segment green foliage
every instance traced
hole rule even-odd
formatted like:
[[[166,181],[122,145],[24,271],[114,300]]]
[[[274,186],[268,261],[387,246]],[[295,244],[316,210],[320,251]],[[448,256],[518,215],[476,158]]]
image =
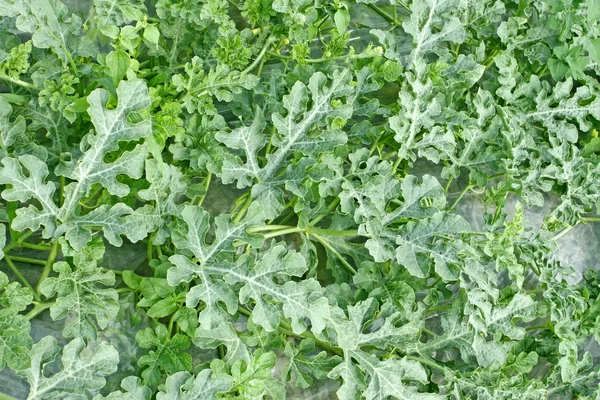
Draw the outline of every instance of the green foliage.
[[[599,1],[427,0],[401,1],[127,0],[0,0],[0,369],[10,368],[30,385],[29,399],[280,399],[312,396],[327,380],[340,400],[435,399],[597,399],[600,368],[594,342],[600,341],[600,277],[589,264],[581,274],[557,261],[557,251],[570,252],[559,239],[582,224],[600,222],[600,83],[600,5]],[[57,332],[34,343],[37,319],[56,321]],[[541,215],[541,224],[531,221],[532,212]]]

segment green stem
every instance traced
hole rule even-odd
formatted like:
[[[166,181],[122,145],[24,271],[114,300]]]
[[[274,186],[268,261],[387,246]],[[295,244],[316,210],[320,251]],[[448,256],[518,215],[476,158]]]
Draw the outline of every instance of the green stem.
[[[11,270],[23,284],[25,286],[31,291],[36,301],[41,301],[40,296],[39,296],[31,285],[14,264],[10,257],[6,256],[5,260]]]
[[[175,322],[174,318],[176,314],[174,313],[169,320],[168,327],[168,331],[170,336],[172,336],[173,329],[174,323]]]
[[[430,367],[438,370],[443,372],[447,371],[445,370],[447,369],[434,362],[420,357],[409,355],[404,356],[408,359],[424,364]]]
[[[84,93],[83,84],[81,81],[79,72],[76,64],[72,56],[68,50],[63,46],[61,44],[61,47],[65,53],[75,76],[76,77],[77,77],[79,81],[78,85],[79,93],[80,98]]]
[[[449,305],[441,305],[443,306],[433,307],[431,308],[426,311],[427,314],[434,313],[434,312],[443,311],[451,308],[453,306]]]
[[[315,59],[308,58],[303,60],[306,63],[318,63],[330,61],[334,61],[341,60],[345,59],[349,57],[349,55],[340,55],[342,56],[328,57],[313,58]],[[268,51],[267,54],[280,59],[291,61],[293,60],[293,57],[279,54],[274,52]]]
[[[47,261],[43,260],[26,257],[23,257],[11,255],[10,256],[6,256],[6,257],[18,262],[33,264],[40,265],[45,265]]]
[[[444,194],[446,195],[453,180],[453,177],[450,177],[447,182],[444,188]]]
[[[531,264],[530,267],[533,272],[539,277],[540,275],[540,271],[535,267],[533,266],[535,265]]]
[[[336,208],[340,201],[339,197],[337,197],[329,204],[328,209],[328,213],[324,213],[319,215],[312,220],[308,225],[313,226],[330,213]]]
[[[581,220],[583,223],[594,222],[600,222],[600,217],[582,217]]]
[[[249,194],[246,200],[238,212],[236,216],[233,220],[233,222],[237,224],[241,221],[250,205],[252,202],[252,196]]]
[[[437,336],[434,332],[425,328],[424,329],[423,327],[422,332],[427,334],[433,337]]]
[[[370,8],[389,22],[395,25],[399,25],[397,21],[390,15],[386,12],[374,4],[368,4],[369,8]]]
[[[579,221],[573,225],[567,227],[557,234],[552,237],[551,240],[555,241],[559,239],[565,235],[569,232],[577,225]]]
[[[448,210],[449,211],[453,210],[466,193],[474,187],[474,185],[467,185],[459,195],[457,198]]]
[[[275,40],[275,39],[272,35],[267,38],[263,47],[255,60],[245,69],[240,73],[243,75],[248,73],[257,66],[264,56],[267,51],[269,47]]]
[[[395,161],[393,165],[392,166],[392,173],[395,173],[399,165],[402,160],[402,158],[398,157]]]
[[[24,242],[20,245],[23,247],[38,250],[45,251],[49,251],[51,250],[51,246],[44,245],[38,244],[34,244],[26,242]]]
[[[149,238],[147,245],[147,257],[148,261],[151,261],[153,258],[153,242],[155,235],[155,233],[152,233]]]
[[[34,233],[33,231],[29,231],[18,238],[18,240],[12,242],[7,245],[2,249],[5,254],[12,249],[12,248],[21,246],[24,241]]]
[[[306,331],[301,334],[297,334],[293,332],[292,328],[290,323],[283,319],[280,319],[280,330],[284,333],[290,335],[303,338],[309,338],[315,341],[315,343],[321,347],[330,351],[335,354],[342,355],[343,351],[341,348],[333,346],[328,343],[322,341],[315,337],[310,331]],[[242,307],[238,307],[238,312],[248,317],[252,316],[252,312]]]
[[[291,226],[287,225],[264,225],[266,226],[261,226],[251,227],[247,229],[247,233],[256,233],[266,231],[271,231],[292,228]]]
[[[233,215],[237,213],[241,205],[245,202],[246,198],[250,195],[250,192],[246,192],[243,194],[237,199],[236,200],[230,212],[231,215]]]
[[[59,245],[58,241],[55,241],[52,247],[51,252],[46,262],[36,288],[36,293],[41,296],[41,286],[43,282],[49,275],[52,269],[52,267],[57,256],[58,255]]]
[[[281,230],[273,232],[263,235],[265,239],[269,239],[274,237],[292,233],[302,232],[306,231],[303,228],[293,227],[290,228]]]
[[[525,327],[526,331],[541,329],[551,329],[546,325],[537,325],[539,326],[535,326]]]
[[[581,217],[575,224],[567,227],[557,234],[550,239],[555,241],[559,239],[565,235],[569,232],[576,226],[580,223],[591,223],[600,222],[600,217]]]
[[[39,91],[40,89],[35,86],[34,85],[19,79],[16,79],[6,75],[0,74],[0,79],[4,80],[28,89]]]
[[[29,320],[33,319],[36,316],[47,309],[48,309],[55,303],[53,302],[46,302],[44,303],[39,303],[34,306],[34,308],[27,313],[26,316]]]
[[[17,400],[16,398],[12,397],[1,392],[0,393],[0,400]]]
[[[205,198],[209,188],[211,181],[212,177],[212,173],[209,172],[206,177],[204,183],[204,193],[200,198],[197,203],[198,206],[201,206]]]
[[[269,238],[290,233],[303,232],[326,236],[347,237],[353,237],[358,236],[358,230],[339,230],[315,228],[313,227],[303,228],[286,225],[269,225],[263,226],[252,227],[246,230],[249,233],[255,233],[267,231],[275,231],[264,235]]]
[[[60,184],[59,191],[59,207],[63,207],[62,206],[64,202],[64,189],[66,185],[66,181],[64,176],[60,176],[59,179]]]
[[[349,237],[353,237],[358,236],[358,230],[339,230],[325,229],[310,227],[306,228],[307,233],[328,236]]]
[[[318,241],[327,249],[337,257],[342,264],[352,275],[356,275],[357,271],[346,261],[340,253],[331,246],[329,242],[328,242],[323,238],[317,234],[313,233],[309,234]]]

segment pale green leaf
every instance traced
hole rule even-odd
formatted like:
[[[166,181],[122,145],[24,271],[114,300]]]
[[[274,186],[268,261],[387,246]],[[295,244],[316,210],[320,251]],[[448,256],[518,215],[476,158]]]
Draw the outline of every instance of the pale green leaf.
[[[62,348],[61,369],[57,372],[48,377],[43,372],[46,365],[54,360],[61,350],[53,337],[46,336],[33,346],[31,352],[31,367],[19,372],[31,384],[28,399],[55,399],[64,398],[85,400],[89,398],[88,392],[103,388],[106,382],[105,376],[116,371],[119,360],[119,353],[110,345],[102,342],[93,348],[85,346],[83,339],[76,338]]]

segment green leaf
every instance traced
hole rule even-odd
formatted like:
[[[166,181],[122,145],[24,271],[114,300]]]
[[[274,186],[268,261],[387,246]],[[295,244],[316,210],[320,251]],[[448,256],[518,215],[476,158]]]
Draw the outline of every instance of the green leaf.
[[[55,302],[50,309],[51,316],[55,321],[70,316],[68,321],[63,330],[63,336],[68,337],[80,338],[88,340],[95,340],[97,336],[96,323],[99,329],[105,329],[110,321],[116,317],[119,310],[118,297],[116,290],[109,288],[105,288],[101,286],[112,286],[115,282],[115,274],[111,271],[105,271],[93,264],[79,264],[74,268],[65,262],[57,262],[53,267],[54,271],[58,273],[58,277],[51,277],[44,280],[40,288],[42,293],[48,298],[57,297]]]
[[[20,31],[32,34],[32,41],[34,46],[43,49],[50,49],[66,64],[72,56],[72,54],[76,54],[81,43],[78,37],[81,27],[81,19],[76,14],[70,14],[66,6],[58,0],[26,0],[14,4],[0,10],[0,15],[7,16],[13,16],[18,15],[16,22],[16,26]]]
[[[84,399],[89,398],[88,393],[102,388],[106,382],[105,376],[116,371],[119,360],[118,352],[109,344],[101,343],[94,348],[86,347],[82,338],[76,338],[63,347],[61,360],[62,368],[48,378],[43,372],[45,366],[54,361],[61,349],[56,343],[56,339],[46,336],[33,346],[31,350],[31,367],[18,373],[26,378],[30,385],[29,399],[40,399],[63,398]]]
[[[275,364],[276,358],[274,352],[264,352],[259,348],[254,354],[249,363],[243,360],[239,360],[234,363],[231,368],[231,373],[236,387],[240,393],[240,398],[249,400],[263,397],[267,395],[272,398],[277,399],[285,397],[285,388],[283,383],[272,377],[272,370]]]
[[[291,342],[287,342],[284,352],[289,358],[289,363],[282,372],[284,381],[294,381],[296,386],[303,388],[307,388],[311,386],[314,381],[313,377],[317,379],[323,379],[327,378],[328,373],[342,361],[341,357],[337,356],[329,356],[324,350],[315,355],[310,354],[314,352],[315,346],[315,342],[311,339],[303,339],[297,347]]]
[[[279,324],[279,312],[277,308],[265,300],[265,295],[282,304],[283,314],[290,319],[295,333],[302,333],[307,329],[305,318],[311,319],[311,330],[318,333],[325,327],[328,317],[329,305],[327,300],[321,296],[322,290],[318,282],[313,279],[307,279],[301,282],[289,281],[280,286],[273,284],[277,277],[285,280],[295,276],[302,276],[307,268],[304,258],[298,253],[292,252],[287,252],[283,246],[274,246],[265,252],[252,268],[238,262],[238,268],[228,272],[220,270],[227,282],[239,282],[243,284],[239,294],[240,303],[246,304],[250,299],[254,299],[253,321],[262,326],[268,331],[273,331]]]
[[[22,155],[17,159],[10,157],[3,158],[2,162],[3,166],[0,170],[0,184],[12,185],[1,193],[4,200],[25,202],[32,198],[36,199],[40,204],[42,208],[40,209],[33,205],[18,210],[17,215],[13,222],[13,229],[18,230],[29,228],[35,231],[42,225],[45,227],[44,236],[49,237],[54,234],[56,227],[56,220],[59,210],[52,198],[57,186],[50,182],[44,183],[49,173],[47,165],[36,157],[31,155]],[[24,167],[28,172],[27,177],[22,174]]]
[[[179,372],[172,375],[167,378],[165,386],[165,391],[162,391],[157,394],[157,400],[182,400],[205,399],[218,399],[217,394],[228,392],[233,386],[233,377],[226,375],[217,375],[208,369],[204,369],[195,378],[187,372]]]
[[[18,312],[26,309],[28,305],[32,303],[33,297],[31,291],[15,282],[10,283],[6,274],[0,271],[0,370],[4,369],[5,365],[7,365],[14,370],[20,370],[28,367],[30,363],[30,356],[29,351],[32,344],[32,340],[29,334],[30,330],[30,325],[29,320]]]
[[[130,65],[130,59],[128,55],[123,51],[113,51],[106,55],[106,66],[108,74],[112,79],[115,86],[121,81],[127,72]]]
[[[152,395],[152,390],[146,386],[143,386],[140,378],[134,376],[130,376],[123,379],[121,383],[121,387],[125,392],[119,390],[112,392],[106,396],[98,395],[93,398],[93,400],[150,400]]]
[[[31,327],[28,319],[20,315],[9,309],[0,309],[0,370],[4,369],[5,365],[14,370],[19,370],[27,368],[30,364],[30,350],[32,343],[30,332]]]
[[[144,32],[143,37],[149,42],[153,44],[157,45],[160,37],[160,33],[158,29],[155,25],[150,25],[144,29]]]
[[[231,324],[223,323],[214,329],[205,329],[201,327],[196,329],[193,342],[197,347],[208,349],[216,349],[220,344],[225,345],[227,351],[223,361],[230,364],[238,360],[244,360],[249,363],[251,357],[250,352],[247,346],[240,338]]]
[[[425,1],[413,2],[411,6],[411,17],[403,22],[402,26],[406,32],[413,36],[413,40],[414,46],[409,59],[410,63],[422,57],[428,52],[434,50],[439,43],[449,41],[456,43],[462,43],[466,36],[465,28],[458,17],[451,14],[461,9],[459,2],[451,0],[442,1],[434,0]]]
[[[128,186],[117,181],[116,176],[120,174],[125,174],[135,179],[141,177],[146,151],[143,146],[138,145],[131,151],[124,154],[111,163],[105,163],[104,158],[108,152],[117,150],[119,142],[126,141],[136,141],[147,136],[151,133],[151,121],[145,120],[132,124],[129,119],[132,115],[145,109],[150,102],[146,85],[142,80],[122,81],[117,89],[118,105],[115,109],[106,109],[110,97],[108,91],[101,89],[97,89],[88,96],[89,107],[88,112],[96,131],[87,138],[89,147],[79,160],[61,164],[56,170],[58,174],[77,181],[66,186],[65,191],[65,204],[61,210],[61,218],[66,219],[73,214],[77,201],[83,196],[88,194],[92,184],[99,183],[107,189],[111,194],[121,197],[126,196],[130,190]]]
[[[0,97],[0,136],[1,140],[0,147],[5,149],[11,146],[21,136],[25,134],[25,120],[23,116],[17,116],[15,121],[11,123],[10,118],[13,108],[5,98]]]
[[[95,19],[100,26],[112,25],[119,26],[134,21],[138,21],[142,19],[146,11],[146,8],[143,2],[138,0],[93,0],[95,11]]]
[[[184,371],[190,371],[192,367],[192,358],[190,354],[182,352],[186,350],[190,344],[190,338],[182,334],[176,334],[171,338],[165,326],[161,324],[156,327],[154,331],[149,327],[136,333],[136,340],[141,348],[154,348],[148,354],[141,356],[138,360],[138,365],[142,371],[141,376],[145,384],[153,386],[157,385],[162,382],[162,378],[163,374],[171,375],[177,372]]]
[[[586,0],[587,10],[587,17],[589,21],[594,21],[600,18],[600,3],[596,0]]]
[[[206,308],[200,312],[200,323],[208,329],[216,322],[220,321],[222,317],[222,310],[218,304],[223,304],[230,315],[236,312],[238,303],[236,294],[225,283],[218,279],[214,279],[207,268],[212,266],[230,269],[233,264],[234,241],[242,241],[246,235],[245,228],[249,226],[249,222],[234,225],[229,220],[228,216],[222,215],[216,220],[217,228],[217,234],[214,241],[208,246],[204,240],[209,228],[209,214],[200,207],[186,206],[182,212],[182,217],[186,223],[187,227],[182,226],[173,231],[173,241],[178,248],[191,251],[199,262],[192,262],[188,257],[179,254],[169,257],[174,266],[169,270],[167,276],[169,284],[174,286],[182,282],[188,282],[197,277],[197,283],[189,289],[186,299],[187,307],[196,307],[199,301],[205,302]]]
[[[563,82],[558,83],[552,94],[544,92],[540,93],[536,98],[537,108],[526,116],[527,118],[541,123],[548,129],[549,133],[556,135],[560,139],[573,143],[578,140],[579,131],[587,132],[591,127],[587,119],[589,115],[597,119],[600,118],[600,101],[587,86],[582,86],[577,88],[574,95],[570,96],[573,88],[573,82],[572,78],[568,78]],[[569,121],[577,122],[575,124]]]
[[[241,94],[243,89],[249,90],[256,86],[258,82],[258,78],[253,75],[239,72],[234,70],[232,71],[224,65],[219,65],[214,69],[210,69],[208,73],[204,72],[201,59],[197,56],[192,58],[191,62],[186,63],[185,68],[186,74],[175,74],[172,78],[172,82],[178,92],[183,93],[182,103],[190,114],[194,111],[216,113],[212,98],[214,97],[219,101],[232,102],[234,94]]]
[[[6,243],[6,227],[4,224],[0,224],[0,260],[4,257],[4,253],[3,250],[2,250]]]
[[[341,34],[344,34],[346,31],[350,22],[350,15],[347,10],[343,9],[338,9],[334,15],[334,19],[337,31]]]
[[[266,124],[262,110],[257,107],[252,124],[248,127],[245,126],[237,129],[230,133],[218,132],[215,137],[219,141],[231,149],[242,150],[246,161],[244,164],[238,156],[226,157],[223,161],[223,165],[221,169],[222,178],[223,182],[227,184],[237,180],[237,187],[240,188],[246,187],[251,185],[254,179],[258,178],[260,174],[260,165],[257,158],[259,150],[264,146],[265,142],[262,132],[265,128]]]

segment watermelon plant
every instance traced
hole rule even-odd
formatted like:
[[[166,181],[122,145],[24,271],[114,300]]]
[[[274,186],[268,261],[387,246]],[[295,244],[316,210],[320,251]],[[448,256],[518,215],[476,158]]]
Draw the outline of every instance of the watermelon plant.
[[[596,0],[324,0],[0,0],[0,383],[0,399],[105,399],[166,400],[336,398],[343,400],[528,399],[599,399],[600,275],[593,263],[574,267],[557,255],[577,251],[563,240],[600,220],[600,140],[596,130],[600,121],[600,2]]]

